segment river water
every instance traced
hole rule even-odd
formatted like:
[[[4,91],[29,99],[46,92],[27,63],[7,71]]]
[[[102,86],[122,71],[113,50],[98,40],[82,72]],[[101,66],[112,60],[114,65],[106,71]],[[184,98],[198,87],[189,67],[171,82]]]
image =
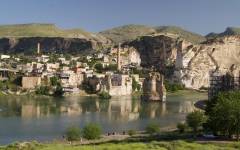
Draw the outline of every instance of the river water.
[[[6,96],[0,97],[0,144],[7,144],[15,141],[34,140],[43,141],[57,139],[61,139],[62,136],[67,127],[72,126],[72,125],[82,127],[87,123],[92,122],[100,124],[102,127],[104,132],[122,132],[130,129],[139,130],[143,130],[149,122],[157,122],[161,127],[174,126],[179,122],[184,120],[187,113],[191,112],[195,109],[194,104],[197,100],[207,98],[207,93],[200,93],[193,91],[183,91],[181,92],[168,95],[166,103],[154,102],[142,102],[139,97],[123,97],[113,98],[110,100],[100,100],[95,97],[83,97],[75,96],[60,98],[28,96]]]

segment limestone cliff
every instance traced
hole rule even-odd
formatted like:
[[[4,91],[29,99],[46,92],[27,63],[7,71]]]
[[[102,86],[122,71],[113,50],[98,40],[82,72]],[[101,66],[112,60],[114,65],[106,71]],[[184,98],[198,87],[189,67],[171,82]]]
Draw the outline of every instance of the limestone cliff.
[[[3,53],[33,53],[37,48],[37,43],[41,43],[41,50],[44,52],[50,52],[69,53],[73,53],[73,54],[85,52],[89,52],[89,51],[101,48],[104,46],[103,43],[97,41],[84,39],[74,38],[53,37],[23,37],[21,38],[1,38],[0,41],[0,52]]]
[[[233,65],[238,66],[240,65],[240,36],[230,36],[209,40],[206,41],[200,44],[194,44],[178,37],[178,36],[169,35],[165,34],[166,35],[145,36],[138,40],[131,42],[130,44],[139,50],[143,67],[154,67],[161,72],[166,72],[168,66],[173,66],[173,72],[172,76],[166,76],[169,80],[184,84],[188,88],[198,89],[202,87],[208,87],[209,81],[209,71],[216,71],[225,72],[229,70]]]

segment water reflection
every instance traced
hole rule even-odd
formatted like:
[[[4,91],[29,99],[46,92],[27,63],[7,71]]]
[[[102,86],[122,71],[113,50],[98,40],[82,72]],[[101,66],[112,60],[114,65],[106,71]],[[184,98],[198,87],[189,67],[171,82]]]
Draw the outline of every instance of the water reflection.
[[[195,109],[193,100],[172,101],[170,100],[165,103],[154,102],[152,103],[140,101],[138,97],[124,97],[114,98],[110,100],[101,100],[97,98],[91,97],[72,97],[60,98],[38,97],[9,97],[8,100],[0,99],[0,107],[2,110],[0,113],[0,117],[10,117],[15,116],[23,118],[34,118],[47,117],[53,115],[76,116],[80,116],[86,114],[94,114],[101,113],[105,115],[109,120],[116,121],[129,121],[136,120],[140,118],[157,118],[163,116],[170,115],[176,113],[187,113],[191,112]]]

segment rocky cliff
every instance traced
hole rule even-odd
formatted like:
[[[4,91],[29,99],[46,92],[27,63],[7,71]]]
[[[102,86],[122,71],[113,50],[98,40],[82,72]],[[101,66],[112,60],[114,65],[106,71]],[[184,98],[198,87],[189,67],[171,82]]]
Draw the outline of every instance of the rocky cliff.
[[[5,53],[21,53],[30,54],[36,52],[37,47],[37,43],[41,43],[41,51],[44,52],[50,52],[69,53],[73,53],[73,54],[85,52],[89,52],[94,49],[94,50],[103,47],[103,45],[101,42],[93,41],[85,39],[73,38],[52,37],[25,37],[21,38],[4,38],[0,39],[0,52]]]
[[[81,29],[71,29],[67,30],[61,29],[57,27],[53,24],[20,24],[16,25],[0,25],[0,52],[8,53],[12,53],[12,52],[16,53],[21,52],[30,53],[36,50],[36,46],[39,41],[43,51],[50,52],[57,51],[55,52],[76,53],[80,53],[84,51],[87,51],[95,49],[101,49],[111,43],[108,39],[100,35],[85,31]]]
[[[226,72],[233,66],[240,66],[240,36],[230,36],[209,40],[206,41],[200,44],[194,44],[175,35],[165,34],[163,35],[145,36],[128,44],[134,47],[140,52],[142,64],[143,67],[154,67],[161,72],[167,72],[169,67],[173,69],[171,76],[166,77],[172,81],[184,84],[188,88],[198,89],[202,87],[208,87],[209,81],[209,71],[215,71]]]

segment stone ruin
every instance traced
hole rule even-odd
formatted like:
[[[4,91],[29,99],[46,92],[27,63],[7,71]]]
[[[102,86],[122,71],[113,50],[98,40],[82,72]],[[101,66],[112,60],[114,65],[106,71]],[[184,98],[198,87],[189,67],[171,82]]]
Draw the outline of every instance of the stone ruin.
[[[144,79],[143,86],[143,90],[142,99],[148,101],[158,101],[165,102],[166,100],[166,90],[165,86],[163,82],[164,82],[164,76],[157,72],[152,72],[148,74],[148,76]]]

